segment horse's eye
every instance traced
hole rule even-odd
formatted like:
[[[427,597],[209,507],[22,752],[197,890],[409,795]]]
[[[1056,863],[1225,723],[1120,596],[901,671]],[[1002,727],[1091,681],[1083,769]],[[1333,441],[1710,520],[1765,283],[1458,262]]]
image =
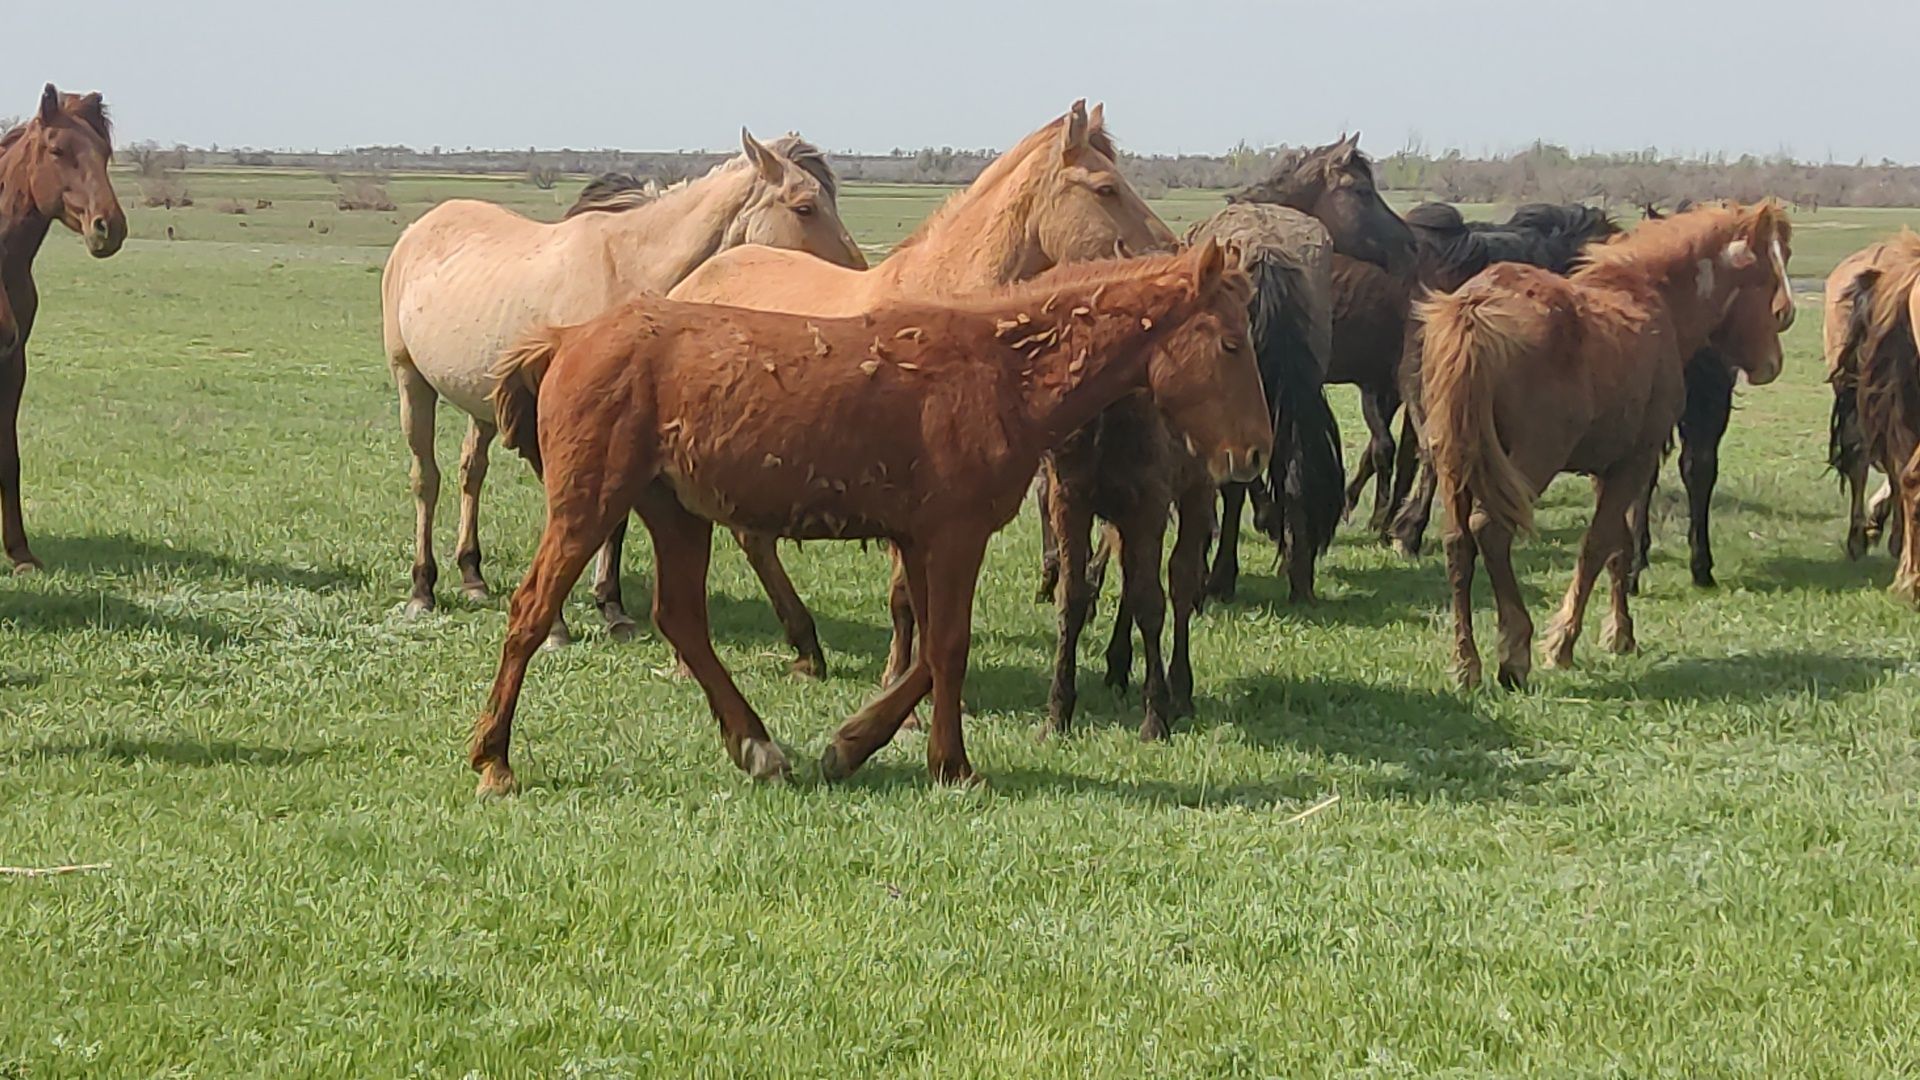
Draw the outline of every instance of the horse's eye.
[[[803,203],[793,206],[793,212],[797,215],[803,217],[811,216],[815,211],[814,205],[808,203]]]
[[[1095,187],[1095,193],[1102,198],[1112,198],[1117,196],[1118,191],[1117,186],[1111,183],[1104,183]]]
[[[1236,353],[1240,351],[1241,345],[1237,339],[1229,338],[1223,340],[1222,345],[1224,351],[1231,353]]]

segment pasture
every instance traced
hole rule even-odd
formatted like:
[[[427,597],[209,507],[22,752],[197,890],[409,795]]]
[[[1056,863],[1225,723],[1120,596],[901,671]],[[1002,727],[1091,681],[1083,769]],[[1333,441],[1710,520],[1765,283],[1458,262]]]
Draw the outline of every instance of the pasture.
[[[439,614],[403,621],[413,520],[393,391],[379,347],[379,265],[401,224],[440,198],[474,194],[552,218],[574,194],[506,179],[395,177],[396,213],[336,211],[333,185],[315,174],[186,173],[196,207],[146,211],[123,176],[133,239],[103,263],[58,231],[38,262],[43,303],[21,427],[29,524],[48,573],[0,581],[0,864],[108,863],[109,869],[52,878],[0,878],[0,1076],[785,1075],[1891,1075],[1920,1069],[1912,1026],[1920,1001],[1920,616],[1887,597],[1888,556],[1843,561],[1844,503],[1829,473],[1817,310],[1805,295],[1779,383],[1739,394],[1716,506],[1717,592],[1687,584],[1683,506],[1670,465],[1655,506],[1655,561],[1636,609],[1641,654],[1604,655],[1592,612],[1578,670],[1539,673],[1530,692],[1458,694],[1446,672],[1445,583],[1437,552],[1407,563],[1350,526],[1322,565],[1320,605],[1289,608],[1264,541],[1249,538],[1240,598],[1195,623],[1196,717],[1165,746],[1137,742],[1138,700],[1102,690],[1096,659],[1114,603],[1109,587],[1083,657],[1080,733],[1040,745],[1054,612],[1032,601],[1040,548],[1031,514],[995,542],[980,588],[966,734],[985,789],[931,788],[911,733],[844,786],[821,785],[813,765],[826,735],[873,691],[886,645],[886,556],[851,544],[808,543],[788,564],[819,619],[833,678],[794,681],[777,625],[731,541],[716,539],[713,617],[720,652],[801,769],[793,786],[753,787],[726,761],[703,699],[656,636],[607,642],[581,588],[568,610],[582,643],[535,659],[518,726],[519,799],[476,803],[464,742],[498,658],[505,602],[539,535],[541,493],[525,466],[497,449],[482,532],[495,601],[469,604],[443,585]],[[1537,618],[1564,589],[1589,499],[1581,481],[1562,478],[1516,560]],[[1920,212],[1835,210],[1798,218],[1793,274],[1804,281]],[[855,186],[841,197],[847,225],[876,258],[939,201],[937,189]],[[1154,205],[1176,231],[1212,212],[1218,196],[1180,191]],[[1362,433],[1351,388],[1332,389],[1350,457]],[[639,529],[625,571],[636,598],[652,571]],[[454,460],[463,424],[441,411],[442,462]],[[440,543],[450,552],[452,485],[446,485]]]

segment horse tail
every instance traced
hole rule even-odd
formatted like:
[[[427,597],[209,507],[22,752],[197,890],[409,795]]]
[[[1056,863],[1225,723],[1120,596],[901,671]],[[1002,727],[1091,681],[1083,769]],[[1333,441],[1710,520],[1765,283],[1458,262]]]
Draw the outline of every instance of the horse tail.
[[[494,407],[497,427],[503,443],[526,459],[538,475],[542,470],[538,424],[538,390],[561,344],[560,328],[546,327],[530,333],[518,343],[501,354],[488,373],[494,386],[489,395]]]
[[[1490,519],[1516,533],[1532,530],[1534,491],[1500,442],[1494,410],[1494,391],[1522,351],[1522,342],[1500,312],[1487,310],[1495,295],[1477,291],[1443,296],[1420,303],[1418,312],[1425,325],[1425,349],[1422,362],[1425,429],[1433,468],[1458,530],[1468,528],[1467,513],[1476,499]]]
[[[1854,373],[1858,387],[1855,405],[1869,460],[1893,463],[1891,437],[1903,428],[1909,435],[1920,434],[1920,394],[1913,389],[1920,376],[1920,355],[1917,351],[1907,299],[1916,281],[1916,268],[1910,267],[1889,280],[1880,270],[1864,270],[1847,289],[1846,299],[1854,306],[1839,358],[1839,370]]]
[[[1301,527],[1291,541],[1323,554],[1330,547],[1344,508],[1344,469],[1338,425],[1324,393],[1325,358],[1315,355],[1308,299],[1310,284],[1304,269],[1263,252],[1253,256],[1248,267],[1255,288],[1250,321],[1258,361],[1277,436],[1265,484],[1274,501],[1293,512],[1283,516]],[[1277,532],[1280,522],[1267,522],[1269,532]]]

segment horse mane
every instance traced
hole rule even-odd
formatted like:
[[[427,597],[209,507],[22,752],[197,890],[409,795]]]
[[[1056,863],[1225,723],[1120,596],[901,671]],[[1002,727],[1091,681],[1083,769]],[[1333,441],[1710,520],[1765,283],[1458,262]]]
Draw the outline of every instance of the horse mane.
[[[1716,257],[1752,213],[1769,222],[1782,245],[1790,242],[1791,226],[1785,212],[1769,201],[1753,208],[1736,205],[1703,206],[1663,219],[1646,222],[1632,232],[1618,235],[1605,244],[1589,246],[1583,254],[1583,264],[1570,276],[1579,281],[1609,283],[1625,281],[1648,282],[1664,276],[1673,269]]]
[[[660,193],[659,185],[631,173],[609,172],[595,177],[584,186],[576,200],[563,214],[562,221],[590,212],[617,212],[632,209],[653,201]]]
[[[589,212],[621,212],[649,204],[661,196],[685,187],[691,180],[682,180],[666,187],[632,173],[608,172],[588,181],[575,201],[561,217],[564,221]],[[819,184],[829,199],[837,202],[838,180],[825,153],[818,147],[795,132],[790,132],[765,144],[770,149],[804,171]],[[717,165],[705,175],[710,176],[722,171],[744,167],[745,155],[736,155]]]
[[[1045,306],[1065,287],[1079,288],[1148,280],[1166,275],[1187,273],[1191,252],[1178,252],[1129,258],[1112,258],[1059,264],[1031,279],[971,292],[962,297],[939,301],[942,307],[979,314],[1001,311],[1027,303]],[[1238,289],[1244,305],[1252,302],[1252,285],[1244,271],[1229,268],[1223,276],[1223,287]]]
[[[103,100],[96,94],[62,93],[62,111],[82,123],[107,144],[109,157],[111,157],[113,145],[113,133],[111,117]],[[0,153],[10,149],[24,137],[34,118],[30,117],[0,135]]]
[[[1011,176],[1017,165],[1027,160],[1037,149],[1058,138],[1068,119],[1064,114],[1033,132],[989,163],[971,184],[952,195],[894,249],[899,250],[914,246],[945,227],[973,201],[998,188]],[[1105,125],[1089,126],[1087,138],[1089,147],[1111,160],[1118,161],[1117,147]]]

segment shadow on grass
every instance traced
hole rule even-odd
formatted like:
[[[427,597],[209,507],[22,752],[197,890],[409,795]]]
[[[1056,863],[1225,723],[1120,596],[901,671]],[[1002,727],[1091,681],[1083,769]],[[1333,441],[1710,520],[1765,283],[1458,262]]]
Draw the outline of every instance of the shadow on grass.
[[[234,558],[226,555],[189,548],[169,547],[126,535],[36,538],[35,547],[49,567],[95,574],[128,574],[157,570],[182,573],[209,580],[236,580],[316,591],[366,587],[369,583],[364,572],[340,566],[319,570]]]
[[[189,615],[169,614],[106,592],[0,593],[0,623],[9,623],[23,633],[54,633],[90,629],[112,632],[156,632],[210,649],[229,645],[238,640],[231,630],[213,621]]]
[[[1611,699],[1702,702],[1725,701],[1759,703],[1780,698],[1810,696],[1826,702],[1871,689],[1904,665],[1900,658],[1880,656],[1848,656],[1806,651],[1779,650],[1721,657],[1682,659],[1662,664],[1642,674],[1603,681],[1583,692],[1589,696]]]
[[[154,763],[180,767],[201,768],[235,765],[258,768],[281,768],[294,767],[323,756],[324,751],[298,750],[277,747],[249,746],[226,740],[159,739],[98,736],[85,742],[55,743],[26,748],[18,754],[24,758],[96,758],[120,764]]]
[[[1721,576],[1722,585],[1759,593],[1771,594],[1803,591],[1843,593],[1883,590],[1892,579],[1892,567],[1882,548],[1858,561],[1849,561],[1836,543],[1827,557],[1811,557],[1796,555],[1773,556],[1739,572],[1737,577]]]

